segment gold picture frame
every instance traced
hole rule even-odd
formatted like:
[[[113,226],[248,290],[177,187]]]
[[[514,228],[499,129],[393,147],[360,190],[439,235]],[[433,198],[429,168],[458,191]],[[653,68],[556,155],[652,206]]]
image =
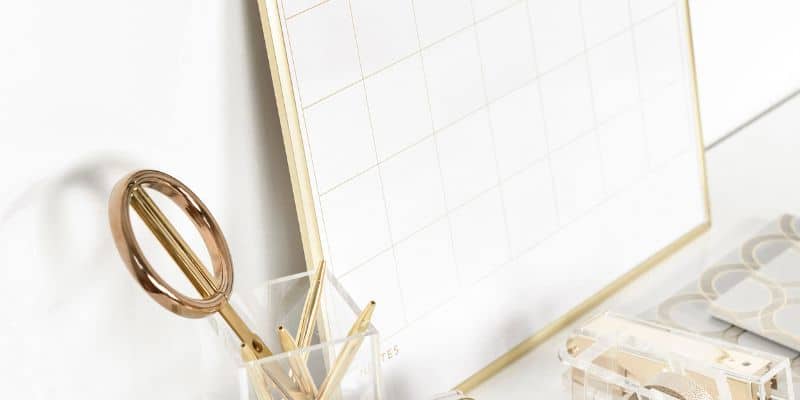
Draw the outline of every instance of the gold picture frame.
[[[287,158],[306,265],[311,271],[323,260],[323,249],[315,213],[313,196],[298,112],[296,105],[290,65],[281,24],[278,0],[257,0],[282,132]],[[688,0],[678,0],[683,3],[686,31],[692,108],[696,125],[703,199],[704,205],[705,221],[692,229],[566,313],[460,383],[455,389],[468,392],[567,326],[625,286],[708,230],[711,225],[711,215],[699,103],[693,41],[691,27],[691,15]]]

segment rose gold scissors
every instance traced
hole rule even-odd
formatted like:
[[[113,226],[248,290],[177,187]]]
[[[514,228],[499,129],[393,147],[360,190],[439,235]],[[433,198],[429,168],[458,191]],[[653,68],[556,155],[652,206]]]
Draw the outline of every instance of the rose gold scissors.
[[[242,355],[245,361],[253,361],[272,355],[271,351],[257,335],[248,327],[229,303],[233,280],[233,269],[229,248],[218,224],[201,200],[185,185],[170,175],[154,170],[140,170],[123,177],[115,186],[111,195],[109,207],[110,224],[116,247],[132,275],[153,299],[168,310],[183,317],[201,318],[218,312],[241,341]],[[158,274],[144,255],[133,233],[130,216],[132,207],[183,272],[200,295],[198,298],[187,296],[179,292]],[[151,189],[163,194],[180,207],[198,229],[210,255],[213,268],[213,274],[207,269],[144,189]],[[289,399],[305,398],[284,370],[267,366],[265,372],[276,387]]]

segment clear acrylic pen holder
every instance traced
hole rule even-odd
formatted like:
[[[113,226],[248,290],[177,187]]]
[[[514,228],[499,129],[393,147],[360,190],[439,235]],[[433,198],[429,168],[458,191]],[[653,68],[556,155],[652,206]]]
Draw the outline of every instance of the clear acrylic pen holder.
[[[253,328],[273,352],[272,356],[250,362],[242,362],[239,372],[240,400],[370,400],[383,398],[380,384],[379,339],[378,333],[372,324],[364,333],[351,336],[347,336],[364,305],[357,305],[330,272],[325,277],[311,345],[289,352],[283,352],[278,338],[277,327],[282,325],[292,337],[296,338],[300,318],[313,274],[302,273],[270,281],[244,301],[234,299],[233,306],[244,311],[246,319],[254,322]],[[228,334],[226,339],[231,343],[237,340]],[[380,312],[379,305],[375,312]]]

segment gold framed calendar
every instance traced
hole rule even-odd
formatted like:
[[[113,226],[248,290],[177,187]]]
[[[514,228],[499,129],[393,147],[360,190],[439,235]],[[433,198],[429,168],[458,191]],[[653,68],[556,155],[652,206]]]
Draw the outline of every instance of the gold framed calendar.
[[[258,0],[307,264],[313,268],[322,258],[358,301],[374,296],[379,305],[373,322],[381,333],[385,386],[391,398],[418,398],[455,387],[470,389],[709,227],[710,219],[687,1],[646,1],[448,0],[440,2],[344,0]]]

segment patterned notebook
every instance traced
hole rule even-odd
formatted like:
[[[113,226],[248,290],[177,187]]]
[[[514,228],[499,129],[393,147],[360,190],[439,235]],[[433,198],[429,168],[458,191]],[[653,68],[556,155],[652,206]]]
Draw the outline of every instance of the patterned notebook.
[[[721,295],[711,304],[710,311],[713,316],[745,329],[800,352],[800,267],[800,251],[798,234],[792,229],[788,232],[759,236],[748,242],[742,250],[743,259],[747,259],[748,272],[747,277]],[[794,225],[786,224],[793,229]]]
[[[770,223],[759,232],[717,262],[704,270],[698,280],[679,291],[643,316],[654,321],[761,350],[785,356],[792,360],[794,382],[800,382],[800,359],[798,335],[800,328],[797,317],[800,282],[800,269],[790,267],[800,265],[800,220],[793,215],[784,215]]]

